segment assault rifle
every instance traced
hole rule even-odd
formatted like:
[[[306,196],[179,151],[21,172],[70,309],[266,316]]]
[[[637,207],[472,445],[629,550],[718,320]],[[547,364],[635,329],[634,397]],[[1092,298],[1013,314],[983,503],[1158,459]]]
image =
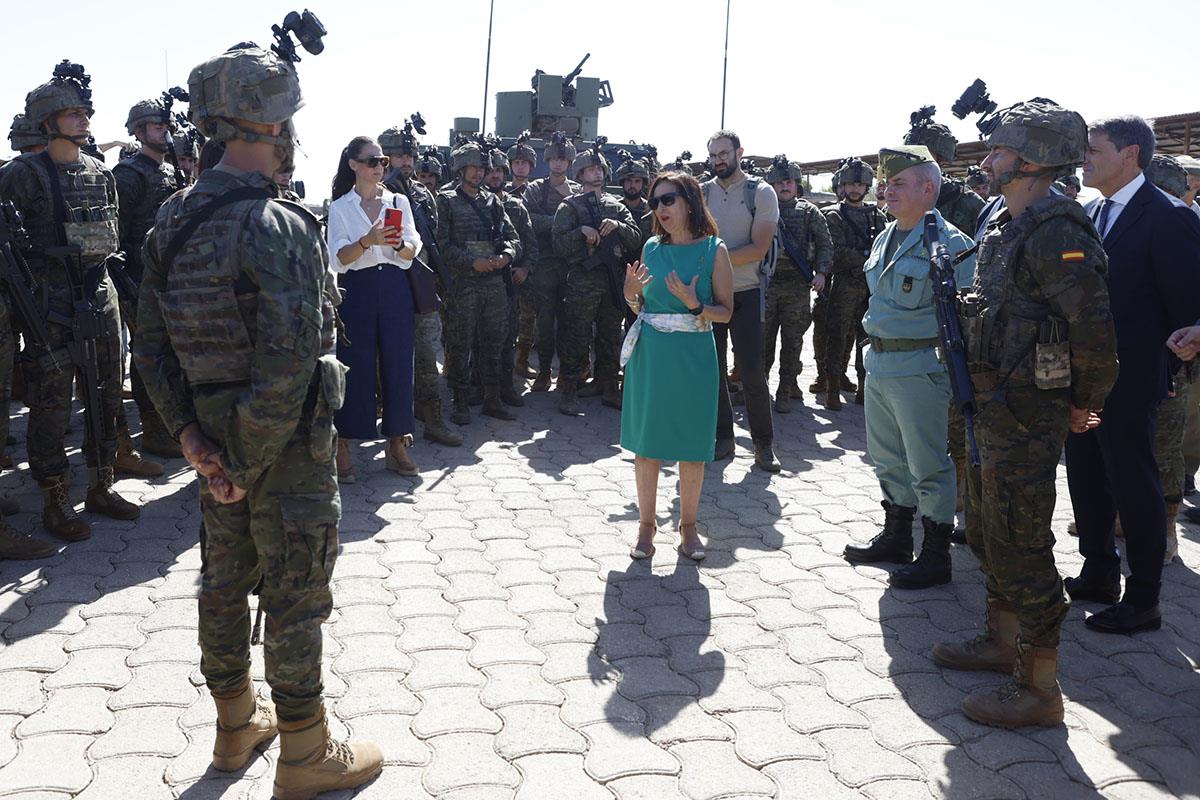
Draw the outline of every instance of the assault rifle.
[[[591,254],[581,264],[586,269],[603,268],[611,300],[618,310],[625,310],[623,287],[625,268],[618,253],[623,250],[616,230],[601,238]],[[600,217],[599,202],[594,193],[588,193],[586,201],[594,219],[599,225]]]
[[[936,215],[929,211],[924,217],[923,240],[930,258],[935,310],[938,324],[942,357],[948,371],[954,405],[963,414],[968,440],[969,457],[972,465],[979,466],[980,458],[974,432],[974,417],[977,410],[975,397],[966,359],[965,348],[958,312],[958,296],[953,259],[940,237]]]
[[[22,251],[25,244],[25,235],[20,214],[11,202],[5,202],[0,206],[0,278],[6,285],[23,334],[30,346],[43,352],[55,371],[62,371],[50,346],[46,322],[34,297],[34,278]]]
[[[814,277],[814,271],[803,252],[802,245],[794,240],[781,221],[778,228],[780,242],[788,256],[796,266],[806,282],[811,282]]]

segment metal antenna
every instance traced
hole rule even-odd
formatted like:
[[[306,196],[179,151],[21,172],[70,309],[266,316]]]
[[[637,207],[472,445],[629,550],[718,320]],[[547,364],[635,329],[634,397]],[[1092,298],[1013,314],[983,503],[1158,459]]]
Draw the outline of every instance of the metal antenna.
[[[487,129],[487,115],[489,92],[490,68],[490,60],[492,40],[492,24],[494,13],[494,0],[490,0],[489,19],[485,73],[485,84],[484,89],[483,112],[481,120],[480,135],[485,134]]]
[[[721,121],[720,128],[724,130],[725,124],[726,90],[727,82],[728,54],[730,11],[731,0],[727,0],[727,9],[725,35],[723,75],[721,109]]]

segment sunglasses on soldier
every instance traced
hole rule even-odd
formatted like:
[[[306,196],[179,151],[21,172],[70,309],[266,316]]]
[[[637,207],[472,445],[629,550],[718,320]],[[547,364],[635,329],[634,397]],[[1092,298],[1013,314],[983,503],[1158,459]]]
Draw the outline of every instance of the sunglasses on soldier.
[[[657,209],[660,204],[666,207],[671,207],[679,197],[679,192],[669,192],[649,198],[649,206],[652,211]]]

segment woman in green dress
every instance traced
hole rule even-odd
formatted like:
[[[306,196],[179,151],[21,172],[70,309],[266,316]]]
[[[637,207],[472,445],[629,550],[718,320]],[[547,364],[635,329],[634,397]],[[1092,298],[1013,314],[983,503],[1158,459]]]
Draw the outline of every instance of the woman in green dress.
[[[714,458],[719,370],[711,324],[729,322],[733,305],[733,278],[730,257],[693,176],[669,171],[658,176],[651,189],[649,202],[655,236],[644,245],[642,260],[628,266],[625,283],[625,299],[639,316],[627,336],[622,356],[625,372],[621,430],[621,447],[634,452],[639,509],[639,534],[630,556],[644,559],[654,553],[657,485],[662,460],[679,462],[680,490],[680,553],[699,561],[706,555],[696,530],[696,518],[706,463]]]

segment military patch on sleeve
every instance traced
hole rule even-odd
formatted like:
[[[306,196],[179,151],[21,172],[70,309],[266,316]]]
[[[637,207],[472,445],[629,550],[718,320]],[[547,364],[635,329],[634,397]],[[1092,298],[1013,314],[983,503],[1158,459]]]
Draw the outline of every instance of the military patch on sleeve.
[[[1074,250],[1072,251],[1065,251],[1061,253],[1061,260],[1065,262],[1081,261],[1085,259],[1085,252],[1078,250]]]

